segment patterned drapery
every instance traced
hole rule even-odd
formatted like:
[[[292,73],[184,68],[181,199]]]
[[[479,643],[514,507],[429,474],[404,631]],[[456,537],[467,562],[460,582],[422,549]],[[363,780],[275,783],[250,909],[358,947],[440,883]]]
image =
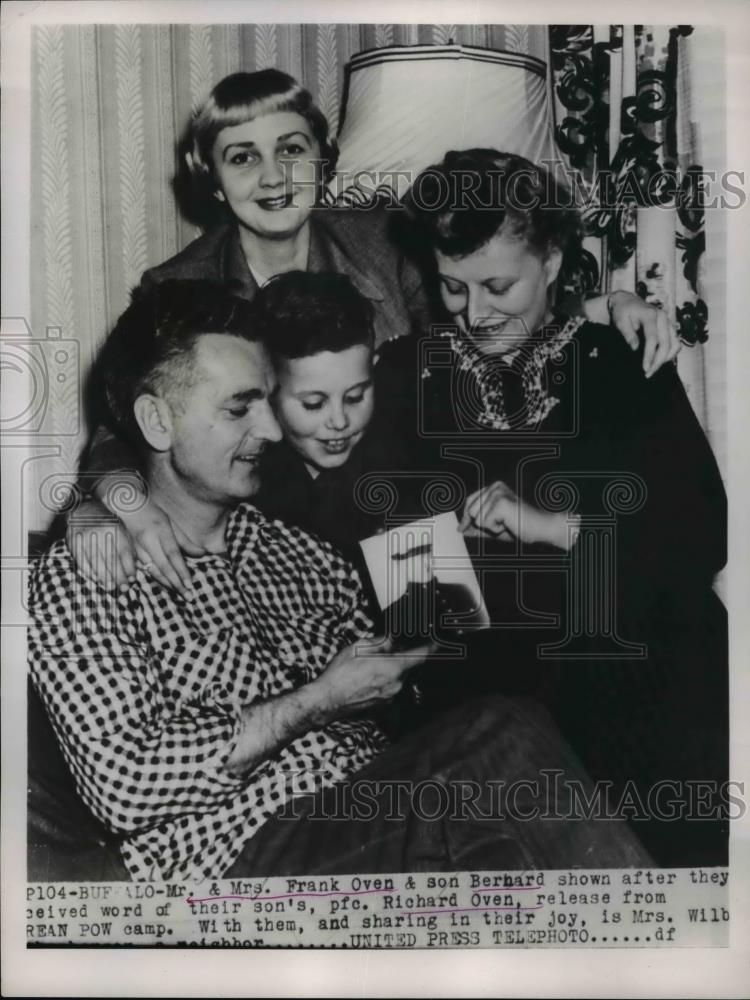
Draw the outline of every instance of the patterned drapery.
[[[24,493],[37,499],[29,505],[27,529],[44,529],[61,494],[56,485],[70,479],[86,429],[71,422],[71,385],[79,389],[100,343],[144,269],[169,257],[196,236],[196,228],[179,214],[172,188],[176,147],[191,112],[220,78],[233,71],[277,66],[305,82],[335,128],[339,125],[345,66],[354,52],[390,45],[461,43],[523,53],[549,62],[551,45],[560,142],[584,146],[571,150],[588,181],[606,159],[612,161],[625,136],[618,112],[624,96],[636,97],[629,119],[637,133],[657,141],[661,160],[671,156],[674,131],[680,167],[699,162],[689,125],[679,117],[679,107],[689,99],[687,60],[690,35],[659,28],[550,29],[542,25],[293,24],[38,26],[32,36],[31,279],[31,326],[38,338],[50,327],[78,344],[80,372],[78,382],[49,380],[46,424],[58,453],[30,463]],[[700,291],[700,222],[690,213],[650,232],[647,245],[640,216],[601,220],[596,260],[601,284],[634,288],[640,281],[648,294],[682,310],[682,335],[700,341],[706,334]],[[671,80],[665,91],[677,95],[678,111],[651,121],[643,115],[653,104],[644,87],[650,66]],[[658,235],[662,249],[678,234],[683,241],[671,254],[650,249]],[[617,267],[608,278],[601,262],[617,258]],[[622,257],[636,235],[635,253]],[[566,117],[583,124],[562,126]]]
[[[705,243],[705,218],[701,203],[703,159],[701,137],[693,105],[694,80],[693,51],[694,29],[690,26],[617,25],[613,26],[562,25],[550,27],[550,51],[555,112],[555,136],[558,147],[579,178],[576,192],[584,209],[587,237],[574,284],[585,290],[627,289],[664,308],[673,316],[684,346],[677,364],[699,419],[712,432],[706,399],[703,344],[709,339],[709,312],[702,284]]]

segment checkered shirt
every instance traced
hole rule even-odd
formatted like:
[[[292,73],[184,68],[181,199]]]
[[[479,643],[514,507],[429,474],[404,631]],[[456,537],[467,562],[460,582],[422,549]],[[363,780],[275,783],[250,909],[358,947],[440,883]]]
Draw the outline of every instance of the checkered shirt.
[[[267,519],[247,503],[233,512],[227,530],[227,553],[190,559],[195,599],[187,601],[140,572],[128,589],[110,593],[78,573],[66,544],[58,541],[40,561],[31,579],[29,647],[31,677],[44,702],[80,794],[97,817],[123,838],[122,853],[130,873],[137,880],[199,880],[224,874],[254,832],[296,793],[313,792],[359,770],[387,745],[383,733],[369,720],[337,721],[297,738],[247,775],[238,778],[222,770],[238,738],[241,707],[291,691],[319,676],[340,648],[372,633],[357,574],[330,546],[299,530]]]

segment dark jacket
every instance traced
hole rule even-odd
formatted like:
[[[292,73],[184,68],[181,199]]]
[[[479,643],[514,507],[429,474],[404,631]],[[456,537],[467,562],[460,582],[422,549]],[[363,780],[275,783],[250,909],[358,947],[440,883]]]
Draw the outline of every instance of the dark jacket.
[[[547,362],[546,378],[550,396],[559,400],[542,423],[500,431],[489,430],[478,421],[478,394],[468,374],[458,369],[447,339],[409,340],[386,345],[381,352],[378,400],[382,430],[398,438],[401,452],[413,468],[431,469],[441,477],[456,477],[466,494],[499,479],[534,506],[552,508],[554,497],[548,496],[558,483],[574,496],[571,507],[589,518],[610,518],[617,523],[618,564],[632,576],[627,604],[649,605],[659,589],[678,592],[684,601],[689,593],[705,592],[726,561],[726,497],[717,464],[673,365],[665,365],[650,380],[643,377],[640,353],[633,353],[614,329],[585,322],[554,362]],[[503,384],[509,413],[516,409],[520,383],[512,368]],[[518,551],[538,553],[540,548],[525,546]]]
[[[477,422],[479,394],[468,373],[460,371],[447,341],[393,343],[380,352],[389,372],[412,372],[401,383],[390,381],[390,398],[378,400],[390,410],[392,431],[402,441],[411,429],[412,466],[459,479],[466,494],[499,479],[535,507],[574,509],[583,516],[583,530],[571,556],[545,546],[487,542],[474,544],[475,564],[484,571],[484,591],[496,628],[485,634],[484,669],[462,673],[485,688],[521,691],[545,700],[593,777],[611,779],[620,792],[631,779],[644,796],[657,780],[723,782],[727,776],[727,629],[725,612],[711,585],[726,561],[726,497],[717,464],[672,364],[645,380],[640,359],[611,328],[585,323],[558,357],[547,363],[547,389],[559,402],[539,425],[507,431],[491,431]],[[714,825],[690,821],[682,828],[659,821],[648,826],[647,843],[657,857],[686,863],[703,856],[720,864],[726,848]],[[506,404],[513,413],[520,384],[512,365],[503,381]],[[598,634],[588,637],[580,623],[595,623]],[[686,853],[674,852],[679,841]],[[571,583],[574,564],[578,583]]]
[[[376,370],[376,422],[370,430],[371,443],[326,486],[343,490],[328,506],[321,493],[313,504],[304,484],[300,493],[281,476],[266,482],[265,503],[276,488],[288,519],[304,523],[350,544],[393,515],[420,518],[450,506],[460,510],[466,495],[499,479],[532,505],[552,507],[557,500],[582,515],[583,530],[572,555],[543,545],[475,542],[470,545],[495,627],[472,638],[468,662],[422,668],[420,686],[432,704],[449,704],[479,690],[530,695],[545,702],[594,777],[613,782],[615,801],[631,781],[644,799],[657,780],[723,782],[727,776],[727,630],[725,612],[711,585],[726,561],[726,497],[716,462],[672,364],[645,380],[639,353],[632,353],[615,330],[585,322],[562,353],[547,365],[547,391],[559,401],[540,424],[511,431],[492,431],[476,422],[477,395],[469,374],[460,371],[446,339],[405,338],[383,346]],[[663,863],[725,863],[726,824],[689,822],[681,826],[657,821],[641,828],[650,848]],[[364,475],[381,482],[382,507],[363,518],[353,487]],[[504,389],[512,411],[520,385],[511,369]],[[582,580],[596,606],[593,615],[582,606]],[[586,637],[580,623],[595,623],[599,633]]]
[[[311,218],[308,270],[337,272],[349,276],[357,289],[374,305],[377,346],[390,338],[399,337],[428,326],[429,320],[427,302],[419,272],[411,261],[398,249],[394,213],[378,206],[367,210],[324,208],[315,209]],[[257,285],[249,269],[241,248],[238,230],[232,223],[213,229],[191,243],[182,251],[162,264],[146,270],[141,281],[146,284],[174,279],[215,281],[229,286],[230,290],[251,301],[257,291]]]

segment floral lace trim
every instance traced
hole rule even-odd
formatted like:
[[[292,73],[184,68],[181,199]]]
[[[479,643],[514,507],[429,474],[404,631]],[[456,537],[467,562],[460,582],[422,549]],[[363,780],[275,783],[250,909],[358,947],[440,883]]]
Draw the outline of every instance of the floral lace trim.
[[[533,345],[523,344],[511,366],[519,373],[524,403],[519,413],[509,418],[505,404],[504,377],[510,367],[497,356],[483,354],[468,337],[460,335],[456,330],[445,331],[442,335],[448,337],[451,348],[457,358],[459,370],[468,373],[473,377],[482,407],[477,419],[480,424],[494,430],[511,430],[519,427],[539,425],[559,402],[558,398],[548,394],[543,385],[544,368],[549,359],[558,360],[561,351],[572,339],[585,320],[581,317],[573,317],[557,332]]]

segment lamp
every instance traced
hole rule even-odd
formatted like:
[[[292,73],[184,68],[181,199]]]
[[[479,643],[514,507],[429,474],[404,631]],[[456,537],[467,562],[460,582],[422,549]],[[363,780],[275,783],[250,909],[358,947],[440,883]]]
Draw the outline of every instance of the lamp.
[[[341,150],[336,174],[329,187],[329,199],[341,203],[366,203],[379,193],[401,197],[421,170],[441,160],[447,151],[483,146],[522,155],[535,162],[555,156],[546,64],[540,59],[522,54],[461,45],[436,46],[423,45],[380,48],[358,54],[349,63],[344,118],[338,141]]]

